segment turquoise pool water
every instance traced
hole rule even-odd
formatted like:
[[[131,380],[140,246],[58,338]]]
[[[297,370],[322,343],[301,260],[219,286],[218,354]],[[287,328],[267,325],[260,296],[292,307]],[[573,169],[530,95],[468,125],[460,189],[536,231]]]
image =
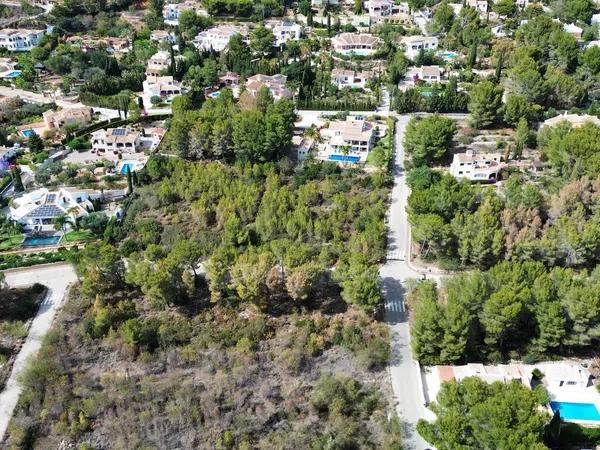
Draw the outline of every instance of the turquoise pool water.
[[[23,136],[28,137],[28,138],[36,134],[33,130],[29,129],[25,129],[27,130],[22,130],[22,132]]]
[[[218,91],[211,93],[209,96],[212,98],[217,98],[221,96],[221,92],[219,91]]]
[[[7,78],[10,79],[19,77],[22,73],[22,71],[18,70],[14,70],[4,75],[3,78]]]
[[[328,160],[330,161],[341,162],[358,163],[360,161],[360,157],[356,156],[346,155],[340,155],[334,154],[329,156]]]
[[[440,53],[439,52],[439,56],[443,59],[450,60],[456,59],[458,57],[458,53],[450,51],[445,51]]]
[[[129,170],[132,174],[134,170],[134,164],[130,163],[125,163],[127,164],[123,164],[121,168],[121,173],[122,175],[126,175],[127,174],[127,170],[129,167]]]
[[[26,247],[43,246],[56,245],[60,239],[60,236],[49,236],[45,237],[27,237],[20,246]]]
[[[554,412],[559,411],[562,419],[570,420],[591,421],[600,421],[600,414],[594,404],[590,403],[555,402],[554,401],[549,404]]]

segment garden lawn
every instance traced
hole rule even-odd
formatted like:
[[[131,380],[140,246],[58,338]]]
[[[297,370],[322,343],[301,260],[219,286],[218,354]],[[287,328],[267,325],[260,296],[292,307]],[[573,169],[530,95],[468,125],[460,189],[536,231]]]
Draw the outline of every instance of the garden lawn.
[[[24,238],[24,234],[15,234],[14,235],[4,236],[0,237],[0,250],[7,250],[12,249],[20,245]]]
[[[66,233],[63,239],[64,243],[65,242],[86,241],[94,239],[93,233],[89,230],[76,230]]]

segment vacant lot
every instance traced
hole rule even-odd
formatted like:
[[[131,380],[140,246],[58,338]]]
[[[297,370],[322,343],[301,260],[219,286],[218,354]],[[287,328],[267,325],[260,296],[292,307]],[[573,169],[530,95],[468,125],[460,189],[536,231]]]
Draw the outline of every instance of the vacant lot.
[[[27,334],[29,326],[39,307],[39,306],[45,295],[46,291],[44,287],[40,285],[35,285],[31,287],[23,289],[4,289],[0,290],[0,389],[2,389],[10,373],[13,360]]]

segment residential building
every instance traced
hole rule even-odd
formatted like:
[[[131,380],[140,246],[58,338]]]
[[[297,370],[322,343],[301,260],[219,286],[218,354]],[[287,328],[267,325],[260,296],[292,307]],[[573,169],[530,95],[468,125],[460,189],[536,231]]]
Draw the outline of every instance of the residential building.
[[[297,161],[300,162],[307,160],[312,154],[315,143],[315,139],[299,136],[294,136],[292,140],[293,145],[296,150]]]
[[[235,87],[239,86],[240,78],[241,78],[239,74],[232,72],[226,72],[225,74],[219,77],[220,86],[221,85],[222,85],[226,87]]]
[[[592,25],[596,24],[600,24],[600,13],[596,13],[598,14],[593,14],[591,18],[591,23]]]
[[[558,125],[561,123],[566,122],[570,123],[573,128],[578,128],[582,127],[585,123],[590,123],[597,126],[600,126],[600,120],[597,116],[586,114],[578,115],[580,114],[570,114],[566,112],[564,114],[553,117],[544,121],[541,127],[553,127]]]
[[[56,217],[65,216],[74,221],[89,214],[94,209],[92,201],[101,198],[100,191],[72,188],[60,188],[54,192],[46,188],[42,188],[13,199],[10,208],[10,215],[12,219],[22,224],[25,230],[31,232],[53,232]]]
[[[3,57],[1,58],[0,59],[0,72],[10,71],[14,71],[17,67],[18,66],[18,62],[17,62],[11,58],[7,57]]]
[[[267,28],[271,29],[275,38],[275,45],[280,46],[291,40],[299,40],[301,36],[302,32],[302,27],[298,24],[294,22],[290,21],[267,21],[265,24]]]
[[[38,45],[45,34],[45,30],[27,29],[15,29],[8,28],[0,30],[0,47],[5,48],[10,51],[18,52],[29,51],[34,47]]]
[[[471,181],[497,182],[501,171],[506,166],[501,160],[501,154],[478,154],[473,150],[468,150],[464,153],[454,154],[452,163],[450,167],[450,174],[457,178],[465,178]]]
[[[331,82],[339,88],[349,87],[356,89],[367,89],[367,83],[374,78],[374,73],[370,71],[359,71],[340,69],[333,69],[331,75]]]
[[[175,33],[169,31],[163,30],[153,30],[151,36],[151,40],[161,43],[164,42],[174,45],[177,43],[177,37]]]
[[[140,133],[129,128],[111,128],[96,131],[91,134],[92,150],[99,152],[134,153],[140,148]]]
[[[339,53],[345,55],[349,55],[354,54],[363,56],[367,56],[373,54],[377,48],[383,41],[379,38],[370,34],[362,33],[341,33],[331,39],[331,43],[334,50]]]
[[[146,73],[145,71],[147,77],[153,77],[160,76],[164,71],[168,70],[171,64],[171,56],[169,51],[160,50],[156,53],[148,60],[147,64]]]
[[[248,34],[248,28],[244,26],[226,25],[219,25],[219,26],[211,28],[201,32],[194,38],[193,42],[194,46],[200,50],[208,51],[213,50],[219,52],[224,51],[233,35],[239,34],[246,38]]]
[[[311,5],[316,8],[323,8],[327,6],[337,6],[340,4],[339,0],[311,0]]]
[[[394,0],[367,0],[364,5],[365,8],[368,12],[372,24],[375,24],[385,22],[389,22],[406,23],[410,22],[410,8],[407,2],[396,3]]]
[[[583,29],[573,23],[569,23],[571,24],[564,24],[563,26],[563,30],[568,33],[574,37],[578,40],[582,40]]]
[[[466,5],[473,8],[477,10],[482,14],[486,14],[487,13],[489,8],[488,1],[486,0],[467,0]]]
[[[17,153],[17,151],[21,148],[17,145],[10,147],[0,146],[0,162],[7,162],[11,160]]]
[[[82,108],[67,108],[56,111],[50,110],[46,111],[42,114],[44,123],[48,129],[58,129],[62,128],[66,125],[70,125],[74,124],[85,125],[89,124],[92,120],[92,109],[84,107]]]
[[[193,11],[197,14],[203,16],[208,16],[207,12],[202,6],[199,2],[188,0],[186,0],[180,3],[169,3],[164,5],[163,10],[163,15],[165,24],[175,26],[179,25],[179,15],[184,11]]]
[[[83,52],[87,52],[102,48],[106,49],[107,53],[112,54],[121,54],[128,53],[132,48],[131,41],[126,38],[117,38],[113,37],[99,38],[95,38],[76,36],[71,36],[65,40],[70,45],[81,49]]]
[[[373,147],[377,134],[374,125],[361,117],[348,116],[346,120],[337,120],[330,123],[328,128],[321,130],[321,135],[326,139],[327,143],[323,153],[319,155],[320,158],[332,161],[356,163],[365,163],[369,152]]]
[[[421,81],[433,83],[434,82],[441,82],[442,73],[443,69],[436,65],[428,66],[415,67],[409,68],[405,76],[405,80],[414,83]]]
[[[416,35],[412,36],[407,36],[402,38],[401,42],[405,48],[405,54],[409,59],[413,59],[417,57],[421,51],[433,51],[437,49],[439,42],[438,38],[434,36],[429,36]]]
[[[179,82],[169,75],[170,76],[149,76],[143,83],[143,92],[145,97],[149,98],[156,97],[160,97],[164,100],[171,100],[171,98],[182,93],[182,87],[180,82]]]
[[[275,100],[285,99],[289,99],[293,97],[292,91],[285,86],[287,80],[286,76],[279,74],[271,76],[260,74],[258,74],[251,77],[249,77],[246,83],[246,88],[249,93],[256,97],[261,88],[265,87],[268,88],[271,94]]]

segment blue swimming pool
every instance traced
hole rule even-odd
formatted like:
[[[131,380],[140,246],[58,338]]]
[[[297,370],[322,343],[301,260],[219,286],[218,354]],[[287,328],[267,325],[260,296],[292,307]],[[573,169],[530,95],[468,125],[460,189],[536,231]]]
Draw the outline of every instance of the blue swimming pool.
[[[22,73],[22,71],[18,70],[14,70],[12,71],[7,73],[3,75],[3,78],[8,79],[16,78],[20,76]]]
[[[221,92],[219,91],[218,91],[211,93],[209,96],[212,98],[217,98],[221,96]]]
[[[44,246],[48,246],[57,244],[60,239],[60,236],[49,236],[45,237],[27,237],[20,246],[27,247]]]
[[[439,55],[442,59],[447,60],[452,60],[457,58],[458,57],[458,53],[450,51],[446,51],[439,53]]]
[[[354,164],[360,162],[360,157],[356,156],[348,155],[343,155],[333,154],[328,157],[329,162],[330,161],[341,162],[348,162]]]
[[[559,411],[562,419],[569,420],[592,421],[600,421],[600,414],[594,404],[589,403],[558,402],[554,401],[549,404],[554,412]]]
[[[134,169],[134,164],[132,163],[125,163],[127,164],[123,164],[121,168],[121,173],[122,175],[126,175],[127,173],[128,168],[130,172],[133,173]]]
[[[25,129],[27,130],[22,130],[21,132],[23,135],[24,136],[29,138],[30,137],[36,134],[35,131],[34,131],[30,129]]]

